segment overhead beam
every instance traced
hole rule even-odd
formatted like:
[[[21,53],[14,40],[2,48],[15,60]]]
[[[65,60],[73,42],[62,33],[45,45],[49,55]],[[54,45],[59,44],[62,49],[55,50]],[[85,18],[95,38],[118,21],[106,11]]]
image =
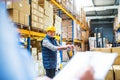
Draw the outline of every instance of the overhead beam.
[[[88,16],[90,17],[87,16],[86,18],[87,20],[92,19],[105,19],[110,18],[114,18],[116,16]]]
[[[102,21],[98,21],[100,22],[91,22],[91,24],[106,24],[115,23],[112,21],[113,22],[108,22],[104,21],[106,22]]]
[[[105,6],[103,7],[86,7],[83,9],[87,12],[92,11],[100,11],[112,9],[118,9],[119,6]]]

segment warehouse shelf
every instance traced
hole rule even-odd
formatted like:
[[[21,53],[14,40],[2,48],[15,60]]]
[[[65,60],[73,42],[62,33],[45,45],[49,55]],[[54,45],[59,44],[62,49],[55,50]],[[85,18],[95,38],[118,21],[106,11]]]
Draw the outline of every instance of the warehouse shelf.
[[[18,29],[18,30],[20,33],[21,34],[27,35],[31,37],[32,38],[41,40],[47,35],[44,33],[37,32],[26,30],[22,29]],[[58,40],[60,40],[60,36],[56,36],[54,37]]]
[[[118,40],[117,43],[120,43],[120,40]]]
[[[89,30],[89,28],[84,26],[80,21],[75,18],[72,14],[67,11],[64,7],[54,0],[51,0],[53,4],[54,4],[59,8],[71,18],[78,24],[79,24],[81,28],[85,30]]]
[[[84,41],[80,40],[74,39],[74,42],[78,43],[82,43]]]

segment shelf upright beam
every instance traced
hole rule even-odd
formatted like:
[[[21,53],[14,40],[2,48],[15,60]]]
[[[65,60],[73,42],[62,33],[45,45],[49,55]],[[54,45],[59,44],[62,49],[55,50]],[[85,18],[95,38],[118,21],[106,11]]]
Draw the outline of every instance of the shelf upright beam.
[[[30,45],[31,47],[30,41],[30,37],[28,37],[27,40],[27,49],[30,54]]]
[[[62,24],[61,26],[61,32],[60,41],[60,45],[62,45]],[[58,16],[62,18],[61,13],[62,13],[60,9],[58,11]],[[60,50],[60,54],[61,62],[62,64],[62,52],[63,54],[62,50]]]
[[[74,46],[74,21],[72,19],[72,43]],[[74,51],[73,49],[73,53],[74,55]]]

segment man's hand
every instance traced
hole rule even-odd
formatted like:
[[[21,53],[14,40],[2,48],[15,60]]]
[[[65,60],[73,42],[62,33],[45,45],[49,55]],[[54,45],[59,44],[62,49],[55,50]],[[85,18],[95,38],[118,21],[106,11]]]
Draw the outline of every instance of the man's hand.
[[[74,45],[67,45],[67,48],[70,48],[71,50],[74,49]]]

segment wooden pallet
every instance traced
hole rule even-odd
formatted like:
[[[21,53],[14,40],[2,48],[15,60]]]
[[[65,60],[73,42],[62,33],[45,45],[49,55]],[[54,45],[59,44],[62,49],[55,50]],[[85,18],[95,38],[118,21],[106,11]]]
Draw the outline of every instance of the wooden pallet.
[[[18,26],[15,26],[20,29],[30,30],[30,26],[24,24],[18,23],[13,23]]]
[[[42,29],[35,27],[31,27],[31,30],[37,32],[46,33],[46,31]]]

